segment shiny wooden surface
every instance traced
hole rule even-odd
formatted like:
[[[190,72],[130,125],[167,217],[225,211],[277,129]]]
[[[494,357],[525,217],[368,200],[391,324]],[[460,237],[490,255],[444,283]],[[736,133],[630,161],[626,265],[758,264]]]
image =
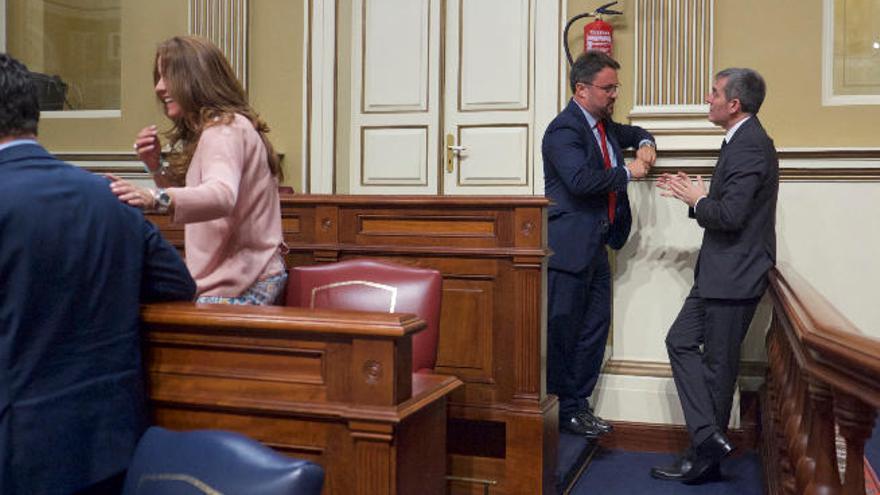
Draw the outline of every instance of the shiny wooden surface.
[[[445,493],[447,457],[445,453],[447,396],[462,384],[456,377],[411,373],[411,336],[425,326],[423,321],[410,315],[318,310],[168,303],[143,306],[142,314],[147,339],[145,358],[149,379],[149,391],[155,423],[174,429],[220,428],[241,432],[292,456],[313,460],[326,468],[325,494],[376,494]]]
[[[450,396],[448,436],[450,493],[482,493],[485,486],[491,494],[521,494],[554,493],[558,434],[556,397],[546,395],[543,380],[542,348],[546,341],[546,200],[542,197],[477,197],[282,195],[282,217],[288,266],[332,262],[355,257],[368,257],[439,270],[443,276],[443,295],[436,373],[458,376],[465,384]],[[154,218],[168,239],[182,248],[182,227],[170,225],[164,217]]]
[[[865,336],[790,266],[782,265],[772,272],[770,292],[774,306],[774,319],[767,337],[768,369],[762,409],[763,428],[761,449],[768,494],[865,494],[863,445],[871,435],[880,401],[880,340]],[[838,464],[837,443],[845,445],[845,465]]]

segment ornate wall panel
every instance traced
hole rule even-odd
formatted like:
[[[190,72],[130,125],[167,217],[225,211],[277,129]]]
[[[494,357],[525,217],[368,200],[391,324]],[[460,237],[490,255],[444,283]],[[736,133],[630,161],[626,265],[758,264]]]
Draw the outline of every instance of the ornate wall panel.
[[[248,8],[249,0],[189,0],[188,10],[189,14],[189,30],[190,34],[201,36],[209,39],[217,45],[226,56],[243,86],[247,89],[247,44]]]
[[[633,123],[645,127],[657,136],[661,148],[705,148],[717,147],[720,130],[706,120],[708,108],[703,102],[705,94],[710,90],[714,69],[713,51],[714,45],[714,0],[636,0],[635,5],[636,14],[634,66],[634,107],[631,114]]]

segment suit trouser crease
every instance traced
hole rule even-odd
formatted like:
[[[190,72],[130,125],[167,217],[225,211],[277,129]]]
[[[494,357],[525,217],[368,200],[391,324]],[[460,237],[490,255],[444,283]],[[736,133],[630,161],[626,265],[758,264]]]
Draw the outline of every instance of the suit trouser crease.
[[[548,300],[548,392],[557,395],[560,403],[559,415],[562,420],[570,418],[577,412],[587,407],[587,400],[595,388],[603,360],[610,323],[611,289],[611,273],[606,250],[602,247],[586,269],[576,274],[552,269],[548,270],[548,287],[550,296]]]
[[[694,446],[699,445],[716,431],[725,433],[730,417],[734,388],[738,374],[741,346],[757,306],[759,299],[737,300],[707,299],[699,297],[698,290],[695,286],[687,297],[679,314],[668,333],[666,343],[674,380],[690,435]]]

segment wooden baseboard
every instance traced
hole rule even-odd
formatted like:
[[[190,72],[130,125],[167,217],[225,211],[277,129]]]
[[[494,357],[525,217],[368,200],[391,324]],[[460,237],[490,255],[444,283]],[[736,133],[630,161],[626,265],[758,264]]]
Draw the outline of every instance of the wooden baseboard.
[[[683,452],[690,444],[690,438],[686,428],[680,425],[668,425],[618,421],[612,421],[614,428],[613,433],[602,437],[599,443],[603,448],[642,452]],[[728,432],[731,441],[740,449],[757,449],[759,434],[759,398],[757,392],[743,392],[740,399],[741,415],[741,427]]]

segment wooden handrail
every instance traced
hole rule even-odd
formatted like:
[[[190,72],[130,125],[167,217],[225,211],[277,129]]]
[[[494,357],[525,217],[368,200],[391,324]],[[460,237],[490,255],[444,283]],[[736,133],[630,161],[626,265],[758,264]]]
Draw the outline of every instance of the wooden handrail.
[[[864,443],[871,434],[877,409],[880,405],[880,340],[865,335],[793,269],[782,263],[770,273],[770,293],[774,308],[773,322],[767,336],[768,368],[762,403],[762,452],[768,491],[772,494],[864,494]],[[845,464],[838,464],[838,446],[845,446]]]
[[[426,323],[413,314],[399,313],[386,313],[273,306],[248,306],[244,308],[218,304],[196,304],[180,302],[147,304],[142,306],[141,312],[142,322],[151,325],[193,325],[216,328],[232,328],[281,332],[350,335],[399,336],[415,333],[425,327]]]

